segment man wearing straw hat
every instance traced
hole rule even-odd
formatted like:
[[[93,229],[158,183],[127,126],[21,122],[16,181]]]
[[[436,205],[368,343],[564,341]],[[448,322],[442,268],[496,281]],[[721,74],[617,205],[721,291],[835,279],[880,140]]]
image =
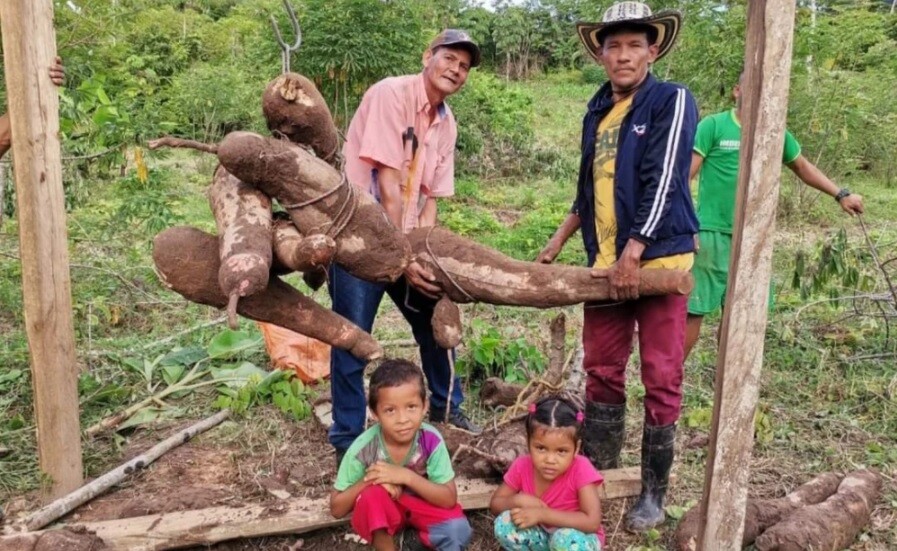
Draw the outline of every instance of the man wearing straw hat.
[[[619,2],[605,12],[602,22],[577,24],[578,33],[588,52],[603,66],[609,79],[590,100],[583,124],[581,164],[576,198],[570,213],[538,257],[541,262],[552,262],[571,235],[580,228],[593,275],[609,278],[612,302],[585,305],[583,330],[584,368],[587,374],[584,452],[599,469],[617,468],[625,434],[625,374],[636,323],[638,327],[641,376],[645,389],[641,460],[641,497],[626,514],[626,529],[642,533],[664,521],[663,502],[673,458],[676,425],[681,407],[687,296],[639,297],[639,270],[657,268],[690,270],[694,255],[694,235],[699,229],[687,183],[697,117],[695,101],[685,86],[658,81],[650,72],[650,65],[671,50],[682,22],[679,12],[652,13],[648,6],[639,2]]]

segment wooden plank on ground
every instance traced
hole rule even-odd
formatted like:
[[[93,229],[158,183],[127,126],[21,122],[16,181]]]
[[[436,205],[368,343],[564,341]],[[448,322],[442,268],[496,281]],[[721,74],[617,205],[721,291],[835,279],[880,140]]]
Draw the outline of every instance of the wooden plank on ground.
[[[108,551],[156,551],[206,545],[234,539],[303,533],[344,524],[348,519],[335,519],[329,514],[329,498],[309,499],[291,498],[274,504],[239,507],[215,507],[197,510],[150,515],[123,519],[62,525],[54,528],[70,527],[93,532],[106,543]],[[602,499],[610,499],[637,496],[640,490],[640,471],[638,467],[610,470],[604,473],[605,481]],[[487,508],[492,494],[498,486],[482,480],[458,478],[457,483],[460,503],[467,510]],[[24,537],[20,535],[0,538],[0,550],[15,537]],[[32,532],[23,536],[27,537],[36,533]]]
[[[52,0],[2,0],[0,4],[0,17],[7,96],[12,134],[24,301],[24,316],[30,352],[39,462],[47,483],[43,484],[44,498],[55,498],[78,488],[83,481],[78,399],[66,221],[61,170],[57,89],[49,78],[49,68],[55,62],[56,50]]]
[[[704,551],[741,549],[753,437],[753,427],[763,356],[775,218],[778,197],[789,82],[795,0],[755,0],[748,3],[748,18],[741,112],[743,116],[736,211],[726,305],[721,328],[712,426],[701,510],[698,549]]]

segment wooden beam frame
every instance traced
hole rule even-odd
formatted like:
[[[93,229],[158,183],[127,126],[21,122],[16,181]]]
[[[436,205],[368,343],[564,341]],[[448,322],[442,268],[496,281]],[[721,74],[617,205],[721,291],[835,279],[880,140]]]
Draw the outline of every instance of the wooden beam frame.
[[[721,329],[713,415],[698,538],[698,550],[705,551],[741,549],[753,437],[753,427],[763,356],[775,218],[778,200],[791,62],[795,2],[791,0],[753,0],[749,2],[744,75],[742,83],[742,127],[736,212],[729,272],[729,283]]]
[[[12,132],[23,285],[25,323],[29,343],[40,468],[45,473],[44,498],[51,498],[63,495],[81,486],[83,480],[74,338],[71,297],[67,233],[61,170],[57,90],[48,72],[56,57],[56,44],[53,23],[53,4],[51,0],[0,0],[0,12],[7,93]]]
[[[80,532],[86,530],[103,540],[108,551],[164,550],[207,545],[233,539],[304,533],[345,524],[349,519],[336,519],[329,514],[329,498],[308,499],[304,498],[291,498],[274,503],[251,505],[243,507],[215,507],[198,510],[176,512],[113,520],[69,524]],[[603,472],[605,481],[600,490],[602,500],[638,496],[641,487],[639,466]],[[482,480],[458,478],[457,483],[459,500],[465,510],[485,509],[498,486]],[[0,550],[29,551],[37,542],[42,532],[28,532],[0,538]]]

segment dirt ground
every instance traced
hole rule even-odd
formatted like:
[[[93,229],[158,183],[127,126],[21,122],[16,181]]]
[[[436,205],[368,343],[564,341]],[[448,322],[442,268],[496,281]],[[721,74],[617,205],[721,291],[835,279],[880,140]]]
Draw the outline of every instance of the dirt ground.
[[[250,418],[230,420],[206,434],[168,453],[147,469],[115,490],[84,505],[66,518],[68,522],[105,520],[217,506],[241,506],[253,504],[276,504],[282,499],[292,497],[316,498],[326,496],[335,473],[335,460],[324,429],[313,420],[296,423],[287,420],[272,409],[264,409]],[[354,541],[346,528],[335,528],[300,535],[238,540],[193,549],[210,549],[216,551],[283,551],[339,549],[358,550],[367,548]],[[676,521],[668,520],[654,541],[628,534],[622,528],[622,517],[632,500],[615,500],[603,503],[608,549],[663,549],[670,541]],[[499,551],[491,530],[492,517],[485,511],[469,512],[475,535],[469,550],[474,551]],[[752,476],[753,482],[760,483],[761,493],[780,494],[789,483],[788,476],[776,471],[772,465],[758,465]],[[184,421],[156,431],[134,434],[124,460],[134,456],[190,422]],[[702,453],[707,441],[701,434],[684,429],[679,436],[680,461],[689,461]],[[97,542],[82,534],[36,547],[49,551],[95,551]],[[668,503],[683,506],[692,504],[696,500],[695,481],[680,476],[670,490]],[[637,456],[637,434],[631,434],[624,453],[631,459]],[[26,510],[29,503],[22,501],[7,507],[7,514],[14,518],[17,508]],[[873,528],[889,511],[880,507],[873,516]],[[880,549],[858,545],[852,549]]]
[[[335,458],[324,429],[315,419],[293,422],[271,407],[259,407],[246,417],[234,418],[165,455],[148,468],[113,490],[76,510],[64,520],[69,522],[106,520],[218,506],[276,505],[288,497],[319,498],[328,495],[335,472]],[[674,476],[667,498],[668,511],[679,509],[680,514],[700,500],[708,439],[706,432],[681,424],[677,436]],[[350,531],[343,527],[290,536],[246,539],[193,548],[226,551],[366,550],[352,538]],[[654,551],[672,548],[672,537],[678,520],[670,518],[652,536],[635,536],[623,531],[623,517],[633,499],[622,499],[603,502],[604,525],[609,550]],[[803,473],[799,464],[782,457],[770,457],[758,452],[751,463],[750,496],[760,498],[780,497],[818,473]],[[849,548],[854,551],[886,551],[897,547],[879,543],[895,521],[896,513],[887,503],[878,502],[866,530],[877,537],[859,539]],[[104,468],[109,469],[137,455],[193,421],[183,420],[149,430],[141,429],[131,434],[124,456]],[[469,551],[500,551],[492,535],[492,516],[486,511],[468,512],[475,531]],[[627,417],[627,441],[623,451],[624,467],[638,464],[642,419]],[[46,551],[96,551],[95,540],[78,533],[61,544],[34,548]],[[25,497],[6,505],[7,519],[36,507],[34,499]],[[481,423],[486,410],[471,401]],[[464,472],[465,461],[458,459],[456,471]],[[449,443],[454,435],[444,429]]]

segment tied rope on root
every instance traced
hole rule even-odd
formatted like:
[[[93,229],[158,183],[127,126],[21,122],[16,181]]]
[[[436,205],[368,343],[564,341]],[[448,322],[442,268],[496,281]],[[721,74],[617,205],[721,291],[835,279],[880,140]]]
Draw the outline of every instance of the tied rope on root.
[[[336,239],[347,226],[354,216],[357,208],[358,202],[356,197],[357,191],[355,187],[348,182],[345,172],[343,171],[340,184],[314,198],[298,203],[287,205],[282,205],[285,210],[297,210],[314,204],[342,190],[346,192],[338,211],[331,221],[324,235]]]
[[[572,349],[567,357],[557,382],[550,382],[542,378],[530,380],[518,396],[517,402],[505,411],[500,422],[495,426],[497,427],[515,420],[524,409],[531,403],[537,400],[548,391],[564,394],[576,404],[581,405],[579,400],[574,397],[572,393],[563,392],[564,388],[561,382],[568,371],[573,354]],[[425,248],[432,262],[440,272],[442,272],[451,284],[472,303],[479,302],[469,294],[453,276],[461,274],[453,274],[440,263],[440,257],[436,255],[431,246],[430,237],[436,226],[432,226],[428,231],[425,238]],[[444,417],[444,421],[448,424],[455,372],[454,360],[451,350],[447,350],[450,369],[450,382],[448,392],[448,397]],[[469,280],[485,282],[485,281],[462,276]],[[488,283],[495,285],[494,281]]]
[[[473,297],[462,288],[447,270],[443,267],[439,261],[439,257],[432,251],[430,244],[430,237],[436,226],[432,226],[428,231],[425,240],[426,249],[436,267],[440,270],[455,287],[459,291],[467,297],[472,302],[477,302]],[[452,350],[447,350],[448,359],[450,368],[450,379],[444,415],[444,421],[447,425],[449,422],[452,399],[452,394],[454,389],[455,369],[455,365]]]
[[[479,302],[464,289],[460,285],[454,278],[450,272],[440,263],[440,259],[433,251],[430,244],[430,237],[436,226],[432,226],[429,230],[425,238],[425,243],[426,249],[436,267],[441,271],[457,290],[461,292],[466,298],[475,303]]]
[[[462,279],[479,283],[487,284],[492,287],[499,287],[516,290],[521,289],[516,286],[503,284],[495,281],[471,277],[467,275],[455,273],[451,272],[441,264],[440,257],[435,254],[430,245],[430,235],[437,226],[433,226],[429,230],[425,238],[425,245],[427,253],[430,255],[432,262],[441,273],[443,273],[456,290],[462,294],[472,303],[480,302],[464,289],[454,276]],[[617,302],[597,304],[586,304],[584,308],[603,308],[622,304],[622,300]]]
[[[569,371],[574,350],[570,350],[556,382],[549,381],[542,377],[530,380],[519,394],[516,403],[505,410],[501,420],[495,426],[496,428],[515,420],[524,413],[529,404],[533,403],[549,392],[553,393],[571,402],[581,410],[583,409],[582,398],[575,392],[568,390],[562,382]]]

